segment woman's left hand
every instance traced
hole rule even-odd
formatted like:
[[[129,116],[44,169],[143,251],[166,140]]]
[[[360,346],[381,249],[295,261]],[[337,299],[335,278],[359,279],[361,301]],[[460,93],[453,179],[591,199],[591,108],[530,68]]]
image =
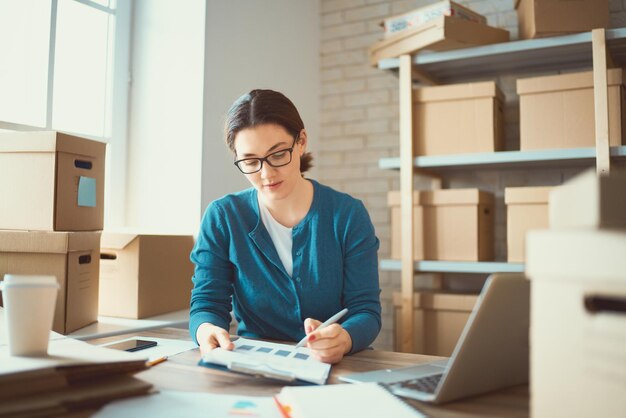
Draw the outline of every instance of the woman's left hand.
[[[351,350],[352,346],[352,340],[350,334],[340,325],[335,323],[325,328],[318,330],[316,329],[323,323],[315,319],[307,318],[304,322],[304,328],[308,337],[307,346],[312,352],[313,357],[325,363],[334,364],[342,360],[343,356]]]

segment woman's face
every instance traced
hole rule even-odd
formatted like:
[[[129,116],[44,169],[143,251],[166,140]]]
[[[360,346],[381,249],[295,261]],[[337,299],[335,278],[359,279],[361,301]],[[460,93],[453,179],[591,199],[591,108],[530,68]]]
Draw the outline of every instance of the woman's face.
[[[250,182],[266,200],[280,200],[289,196],[302,178],[300,170],[300,158],[306,150],[306,132],[302,130],[298,140],[294,145],[294,138],[282,126],[274,124],[266,124],[239,131],[235,137],[234,144],[236,155],[235,160],[267,157],[272,154],[269,161],[276,165],[289,161],[289,149],[293,147],[291,161],[285,165],[278,167],[272,167],[267,160],[263,161],[261,169],[257,172],[245,175]],[[253,160],[247,160],[239,164],[245,169],[254,169],[254,165],[259,163]]]

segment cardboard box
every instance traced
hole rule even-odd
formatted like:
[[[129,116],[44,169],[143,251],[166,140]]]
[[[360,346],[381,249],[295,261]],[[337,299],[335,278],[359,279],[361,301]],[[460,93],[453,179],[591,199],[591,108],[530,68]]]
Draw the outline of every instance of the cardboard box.
[[[129,318],[143,318],[174,311],[189,308],[194,267],[189,257],[194,244],[193,236],[116,233],[104,231],[102,237],[102,244],[100,268],[100,315]]]
[[[393,16],[385,19],[381,24],[384,29],[384,36],[388,37],[398,32],[418,26],[441,16],[448,16],[452,17],[480,23],[486,25],[487,21],[485,17],[459,4],[449,0],[444,0],[422,7],[420,7],[409,12]]]
[[[555,187],[513,187],[511,188],[505,188],[505,203],[507,207],[507,249],[509,262],[525,262],[525,255],[526,235],[529,230],[547,229],[549,225],[548,218],[549,208],[548,210],[549,194]]]
[[[505,30],[462,19],[446,16],[442,16],[417,27],[399,32],[372,45],[369,50],[370,62],[371,66],[377,66],[379,61],[386,58],[394,58],[404,54],[412,54],[424,49],[438,51],[462,48],[473,46],[505,42],[509,40],[509,32]]]
[[[520,97],[520,150],[595,147],[595,118],[593,84],[593,72],[583,72],[568,74],[522,79],[517,79],[517,90]],[[624,78],[622,69],[610,69],[607,74],[608,84],[609,140],[611,146],[622,146],[625,135],[625,111]]]
[[[626,379],[626,256],[626,232],[622,230],[598,230],[578,229],[529,232],[528,240],[526,273],[532,281],[531,294],[531,416],[536,417],[612,417],[623,416],[626,409],[624,386]]]
[[[43,274],[56,276],[60,286],[56,304],[53,328],[58,333],[67,334],[96,321],[98,312],[98,288],[100,253],[100,232],[62,232],[10,231],[2,230],[0,234],[0,278],[7,274]]]
[[[587,31],[598,28],[608,28],[610,22],[608,0],[517,0],[515,5],[519,21],[519,39],[527,39]]]
[[[413,133],[414,151],[416,155],[432,155],[493,152],[502,149],[504,132],[503,111],[504,96],[494,81],[418,88],[413,93],[414,113]]]
[[[551,228],[574,228],[578,227],[591,228],[617,228],[626,229],[626,171],[613,168],[609,176],[598,176],[595,169],[590,169],[571,180],[550,194],[550,206],[549,219]]]
[[[414,332],[414,347],[422,347],[420,354],[443,356],[450,357],[479,296],[474,294],[445,293],[426,291],[424,292],[416,292],[414,296],[414,323],[416,328]],[[393,293],[395,341],[395,350],[400,350],[402,343],[401,339],[402,333],[401,323],[402,301],[400,292]]]
[[[1,131],[0,136],[0,197],[0,229],[74,231],[102,230],[103,224],[105,148],[106,144],[61,133],[50,131],[24,132],[13,132]]]
[[[414,259],[419,260],[474,261],[483,261],[492,260],[494,256],[493,223],[493,209],[494,201],[493,194],[476,189],[456,189],[452,190],[418,191],[413,201],[417,206],[414,210]],[[391,208],[391,258],[401,259],[401,239],[400,192],[394,191],[388,193],[388,203]]]

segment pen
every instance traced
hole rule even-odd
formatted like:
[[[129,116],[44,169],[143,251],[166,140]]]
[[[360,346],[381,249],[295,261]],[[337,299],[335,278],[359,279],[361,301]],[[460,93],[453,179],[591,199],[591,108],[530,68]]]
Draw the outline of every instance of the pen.
[[[169,358],[166,356],[165,356],[149,361],[146,362],[146,365],[150,367],[154,366],[163,362],[167,360]]]
[[[337,322],[340,318],[341,319],[348,311],[347,307],[331,317],[320,325],[317,329],[318,330],[322,329]],[[301,341],[296,344],[295,348],[299,348],[302,347],[306,343],[308,339],[308,335],[306,335]]]

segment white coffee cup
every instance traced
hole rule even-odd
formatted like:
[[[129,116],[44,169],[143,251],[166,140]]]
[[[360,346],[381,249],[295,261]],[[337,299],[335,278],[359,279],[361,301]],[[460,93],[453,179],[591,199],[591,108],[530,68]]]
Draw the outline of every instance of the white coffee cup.
[[[10,353],[15,356],[43,356],[47,354],[49,338],[53,320],[57,295],[59,287],[55,276],[35,275],[22,275],[6,274],[0,288],[3,297],[6,337],[8,338]]]

